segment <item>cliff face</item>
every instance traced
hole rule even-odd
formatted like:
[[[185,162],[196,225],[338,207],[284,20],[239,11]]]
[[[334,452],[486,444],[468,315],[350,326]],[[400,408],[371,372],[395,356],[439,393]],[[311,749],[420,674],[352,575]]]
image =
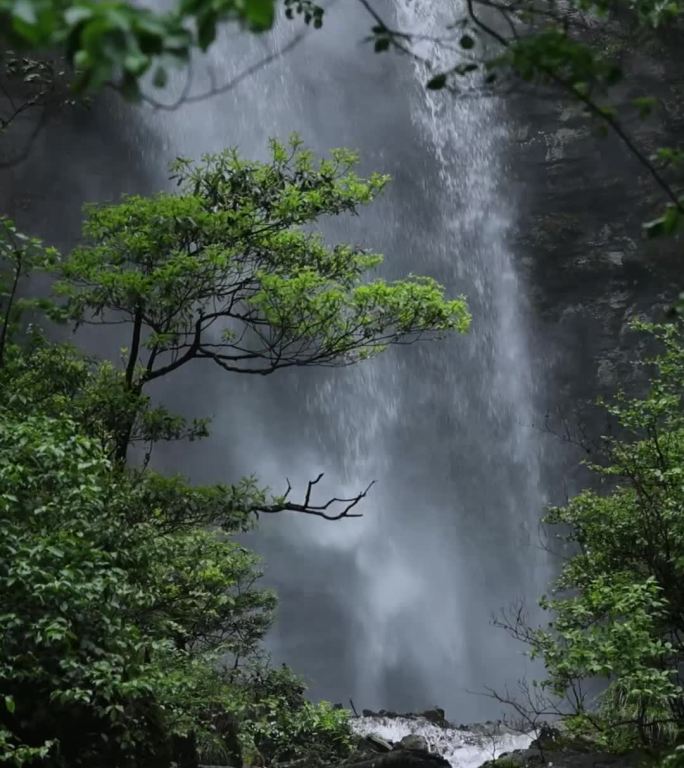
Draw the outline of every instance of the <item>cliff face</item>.
[[[640,339],[627,328],[630,320],[638,316],[660,321],[684,286],[681,246],[679,239],[645,240],[641,224],[660,214],[668,200],[649,172],[612,131],[603,136],[577,106],[551,93],[533,97],[520,95],[512,100],[511,181],[519,210],[514,246],[529,288],[530,314],[544,343],[538,345],[537,370],[545,372],[549,407],[566,408],[572,401],[592,399],[600,392],[609,392],[632,375],[629,362]],[[624,79],[614,93],[623,124],[641,151],[649,157],[658,146],[679,146],[684,129],[684,73],[677,62],[677,41],[665,39],[649,49],[623,56]],[[640,120],[630,102],[642,95],[655,95],[662,103],[648,119]]]

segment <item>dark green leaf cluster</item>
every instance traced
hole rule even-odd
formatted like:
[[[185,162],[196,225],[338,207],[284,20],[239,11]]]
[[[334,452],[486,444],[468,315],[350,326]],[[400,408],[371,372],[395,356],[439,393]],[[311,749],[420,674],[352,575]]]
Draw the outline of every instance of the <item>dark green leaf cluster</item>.
[[[288,19],[293,19],[296,14],[302,16],[306,24],[310,24],[315,28],[319,28],[323,25],[324,8],[320,5],[312,0],[284,0],[285,14]]]
[[[274,597],[252,587],[258,572],[253,555],[223,536],[195,525],[191,515],[184,519],[180,508],[202,509],[207,520],[212,506],[179,483],[173,483],[173,511],[165,503],[171,495],[165,480],[152,474],[116,473],[102,448],[69,419],[38,415],[20,419],[4,411],[0,416],[0,519],[4,533],[0,545],[0,689],[8,705],[0,714],[4,762],[25,763],[31,750],[46,750],[45,765],[166,765],[171,758],[174,739],[191,730],[208,741],[216,737],[215,712],[228,710],[232,699],[230,678],[221,674],[220,658],[239,659],[252,652],[268,624]]]
[[[59,50],[76,72],[74,84],[77,90],[91,92],[99,90],[107,83],[113,83],[133,98],[139,94],[139,79],[156,65],[155,83],[162,86],[166,80],[165,69],[169,63],[180,62],[187,63],[192,49],[198,47],[204,50],[215,40],[218,23],[235,21],[254,32],[269,30],[274,21],[276,0],[181,0],[168,11],[158,11],[121,0],[98,2],[91,0],[1,0],[0,5],[0,38],[7,44],[32,51]]]
[[[241,735],[244,755],[256,764],[277,764],[305,760],[307,765],[334,764],[348,756],[353,746],[353,739],[349,724],[349,712],[324,702],[313,704],[305,699],[305,685],[286,667],[275,669],[256,665],[246,673],[249,684],[244,687],[247,693],[242,703],[246,725]]]
[[[34,339],[22,350],[13,344],[0,376],[3,406],[0,410],[0,514],[0,694],[0,761],[17,765],[74,766],[96,764],[107,766],[169,765],[182,741],[205,756],[253,755],[286,750],[286,731],[272,748],[260,736],[270,712],[254,685],[255,668],[262,677],[271,673],[260,662],[260,640],[268,626],[275,601],[272,593],[257,588],[258,560],[230,535],[252,527],[255,510],[267,506],[267,495],[250,477],[233,486],[192,486],[179,476],[166,477],[145,468],[122,470],[110,460],[107,442],[102,440],[103,418],[84,413],[80,397],[99,386],[98,368],[69,348]],[[316,743],[326,750],[350,737],[344,716],[338,715],[326,732],[327,705],[313,706],[300,699],[285,716],[310,734],[322,719]],[[302,687],[292,679],[293,695],[301,697]]]
[[[649,118],[659,103],[652,93],[639,93],[625,105],[623,96],[613,88],[623,81],[623,64],[638,51],[648,48],[655,49],[662,44],[661,28],[676,35],[680,30],[683,7],[679,1],[635,0],[624,3],[612,3],[601,0],[577,0],[567,3],[509,0],[492,4],[487,0],[468,0],[456,8],[441,30],[393,29],[381,18],[379,5],[363,0],[374,22],[369,38],[378,52],[393,50],[419,61],[426,73],[426,88],[437,91],[445,89],[457,95],[472,95],[478,91],[510,92],[522,83],[532,84],[547,94],[552,87],[563,97],[569,97],[594,124],[600,134],[612,133],[638,161],[669,201],[665,212],[645,227],[650,236],[673,234],[680,231],[684,203],[680,195],[681,175],[671,173],[679,164],[681,152],[679,147],[646,148],[627,126],[633,111],[640,119]]]

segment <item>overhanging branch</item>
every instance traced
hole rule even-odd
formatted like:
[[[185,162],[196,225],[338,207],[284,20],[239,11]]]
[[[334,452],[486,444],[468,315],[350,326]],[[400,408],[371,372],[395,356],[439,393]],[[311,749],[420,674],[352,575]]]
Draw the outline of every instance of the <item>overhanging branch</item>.
[[[292,489],[291,482],[287,480],[287,489],[284,495],[272,503],[255,506],[251,511],[258,515],[259,513],[272,514],[289,511],[319,517],[329,521],[334,521],[346,518],[362,517],[361,513],[354,511],[357,506],[367,495],[376,481],[372,481],[362,492],[348,498],[333,497],[321,504],[313,504],[311,498],[314,487],[324,478],[324,473],[320,473],[315,479],[308,481],[303,503],[292,502],[288,500]]]

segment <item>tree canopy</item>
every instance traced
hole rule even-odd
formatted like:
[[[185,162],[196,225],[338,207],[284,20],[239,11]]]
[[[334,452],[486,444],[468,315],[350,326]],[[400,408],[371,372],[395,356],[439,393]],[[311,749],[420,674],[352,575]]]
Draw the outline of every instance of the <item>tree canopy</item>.
[[[329,158],[317,162],[295,136],[288,146],[273,142],[270,163],[245,162],[233,151],[205,158],[199,165],[182,160],[174,167],[180,193],[126,198],[120,204],[88,207],[84,227],[85,243],[59,262],[56,293],[65,299],[58,313],[76,323],[113,324],[130,328],[117,422],[119,457],[123,457],[135,429],[134,417],[123,415],[128,403],[139,416],[138,400],[145,385],[194,361],[210,361],[228,372],[264,375],[286,367],[349,365],[373,356],[391,345],[438,337],[446,331],[466,331],[471,320],[464,299],[446,299],[443,288],[432,278],[412,276],[394,283],[366,277],[381,261],[381,256],[347,244],[330,246],[309,226],[322,216],[355,213],[359,206],[370,203],[387,183],[387,178],[376,174],[364,180],[353,171],[357,158],[347,150],[334,150]]]
[[[655,43],[663,30],[677,35],[682,15],[682,3],[651,0],[618,4],[580,0],[561,5],[554,2],[469,0],[446,14],[443,30],[426,30],[397,27],[392,19],[385,18],[375,0],[354,0],[359,13],[369,18],[369,40],[376,52],[394,51],[424,64],[426,88],[450,91],[454,96],[506,94],[520,85],[533,86],[535,91],[575,100],[598,126],[614,134],[641,163],[665,197],[666,209],[646,225],[647,232],[656,236],[680,230],[684,209],[678,190],[682,156],[678,146],[661,146],[654,155],[625,125],[630,116],[613,97],[613,90],[624,80],[623,63],[625,52]],[[47,51],[62,57],[72,74],[72,91],[93,94],[110,84],[132,99],[141,96],[141,79],[152,71],[151,83],[160,88],[166,84],[169,63],[187,65],[193,49],[206,50],[214,41],[220,24],[233,22],[256,34],[273,28],[280,7],[288,19],[299,17],[314,28],[324,26],[325,6],[313,0],[182,0],[163,12],[122,1],[103,3],[88,0],[5,0],[0,4],[1,38],[7,49],[3,54],[8,75],[20,78],[32,93],[17,106],[21,112],[54,97],[54,84],[64,74],[38,58]],[[639,93],[630,98],[631,114],[644,118],[658,105],[654,93]],[[17,117],[16,106],[0,119],[0,130]],[[22,59],[14,49],[30,57]]]
[[[313,740],[323,756],[343,757],[350,745],[345,713],[305,702],[302,685],[287,672],[265,667],[260,643],[275,606],[274,595],[257,587],[259,561],[234,539],[261,515],[289,511],[336,519],[355,515],[368,489],[349,499],[313,500],[320,476],[310,481],[300,502],[261,487],[254,476],[204,488],[150,470],[150,452],[159,440],[198,439],[208,434],[208,419],[186,420],[153,402],[146,385],[187,365],[210,362],[231,374],[268,375],[286,368],[358,364],[392,346],[466,331],[471,320],[463,297],[450,298],[431,277],[410,275],[392,283],[376,277],[382,256],[355,245],[329,243],[317,227],[322,217],[352,214],[375,199],[389,181],[383,175],[358,176],[355,155],[343,149],[317,160],[295,137],[289,144],[272,143],[269,162],[247,162],[234,150],[173,166],[177,191],[87,207],[81,244],[64,256],[23,234],[7,218],[0,221],[0,505],[0,761],[19,766],[164,765],[185,755],[232,755],[258,764],[307,757]],[[681,393],[684,358],[681,326],[647,327],[663,345],[648,392],[638,399],[620,395],[608,406],[619,435],[605,440],[604,462],[591,465],[598,483],[546,517],[569,554],[551,596],[541,601],[552,617],[548,627],[530,628],[518,614],[507,626],[545,662],[546,677],[529,696],[539,715],[563,718],[568,728],[613,749],[674,744],[684,724],[682,467],[684,442]],[[625,117],[647,118],[657,104],[653,93],[634,93],[621,105],[615,87],[624,82],[623,55],[662,34],[680,35],[682,3],[647,0],[626,3],[465,0],[435,33],[396,27],[371,0],[357,0],[369,23],[369,41],[377,53],[393,51],[421,63],[426,88],[454,96],[505,95],[520,87],[572,99],[634,154],[662,193],[666,207],[644,226],[650,236],[676,235],[684,222],[680,146],[644,147],[625,127]],[[95,94],[110,85],[135,100],[144,81],[163,88],[169,67],[212,45],[223,22],[257,33],[268,31],[277,19],[278,0],[183,0],[162,11],[119,0],[0,0],[2,75],[21,84],[21,101],[4,91],[0,133],[34,105]],[[115,325],[126,337],[123,364],[85,356],[69,345],[48,343],[25,311],[76,325]],[[283,0],[284,13],[318,29],[326,20],[322,6],[310,0]],[[50,299],[33,297],[27,278],[37,269],[56,279]],[[133,444],[146,446],[140,466],[126,462]],[[69,83],[68,97],[55,86]]]

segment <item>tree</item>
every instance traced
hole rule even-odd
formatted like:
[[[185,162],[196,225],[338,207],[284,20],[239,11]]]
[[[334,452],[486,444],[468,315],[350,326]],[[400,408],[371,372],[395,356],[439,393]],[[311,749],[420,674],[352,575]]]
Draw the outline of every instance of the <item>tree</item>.
[[[289,366],[348,365],[380,353],[386,346],[468,329],[469,317],[464,299],[446,300],[442,287],[430,279],[413,277],[393,283],[365,278],[381,257],[348,245],[328,246],[312,226],[321,216],[351,213],[374,198],[388,180],[376,175],[364,180],[353,172],[355,156],[340,149],[318,163],[294,138],[287,148],[273,142],[271,163],[246,163],[233,152],[177,165],[180,194],[125,198],[120,204],[90,208],[84,229],[88,241],[63,258],[3,219],[0,237],[0,525],[0,761],[14,765],[79,766],[196,765],[200,755],[264,761],[346,756],[352,742],[345,712],[305,702],[302,684],[288,672],[264,668],[260,641],[269,624],[275,597],[256,587],[258,560],[232,537],[252,526],[258,514],[289,510],[334,519],[350,516],[365,494],[318,504],[311,498],[320,476],[309,483],[302,503],[268,493],[251,476],[231,485],[197,486],[126,462],[129,445],[144,439],[149,453],[159,439],[199,438],[207,432],[207,421],[188,422],[151,402],[145,385],[199,359],[209,361],[230,372],[265,375]],[[26,312],[77,323],[116,324],[131,333],[123,366],[86,356],[70,345],[50,343],[35,324],[26,324]],[[34,298],[28,277],[34,269],[57,273],[54,298]]]
[[[665,29],[677,34],[683,5],[645,0],[624,6],[605,2],[539,3],[534,0],[469,0],[446,20],[443,33],[426,34],[419,30],[396,28],[381,15],[373,0],[357,0],[359,11],[368,15],[371,25],[369,38],[376,52],[396,51],[424,64],[428,89],[448,89],[456,95],[483,93],[506,93],[520,84],[530,84],[545,94],[549,86],[582,105],[589,116],[618,137],[649,173],[668,201],[664,213],[649,223],[647,231],[653,234],[671,233],[680,229],[684,207],[676,187],[683,157],[678,147],[662,146],[653,157],[625,128],[624,117],[611,99],[611,89],[623,79],[621,60],[624,53]],[[164,87],[169,62],[188,64],[192,49],[206,50],[214,41],[219,24],[232,21],[257,34],[271,28],[277,19],[278,0],[224,0],[218,4],[200,0],[182,0],[167,13],[141,8],[122,0],[104,5],[90,0],[6,0],[0,5],[1,37],[6,44],[30,52],[54,49],[74,72],[73,88],[76,93],[95,93],[110,84],[132,99],[141,97],[140,80],[153,69],[153,85]],[[314,0],[283,0],[286,18],[302,17],[309,26],[322,27],[325,8]],[[632,99],[633,113],[645,118],[658,101],[646,92]],[[225,89],[212,87],[206,94],[192,95],[193,102]],[[42,70],[47,63],[30,60],[32,69]],[[173,105],[156,104],[170,109],[186,100],[186,93]],[[424,53],[425,42],[431,44],[432,52]]]
[[[52,115],[62,108],[74,106],[78,102],[70,88],[68,69],[63,61],[56,58],[37,58],[21,55],[10,49],[0,52],[0,138],[5,142],[12,137],[17,146],[0,160],[0,169],[9,168],[19,163],[28,156],[35,140]],[[80,99],[84,104],[87,99]],[[29,127],[27,131],[27,117]]]
[[[350,245],[329,246],[310,226],[322,216],[356,212],[359,206],[371,202],[388,181],[378,174],[365,179],[354,174],[355,155],[340,149],[318,163],[295,137],[287,147],[273,141],[271,163],[244,162],[234,150],[206,158],[198,165],[182,160],[174,167],[181,194],[161,194],[151,198],[128,197],[121,204],[89,207],[83,231],[89,242],[73,251],[62,263],[56,292],[66,299],[65,314],[77,323],[124,325],[131,328],[124,369],[120,375],[120,403],[111,403],[118,415],[111,420],[117,460],[124,461],[129,443],[140,436],[140,401],[145,385],[195,361],[209,361],[229,372],[262,376],[287,367],[348,365],[371,357],[391,345],[438,337],[449,330],[466,331],[470,320],[464,299],[446,300],[443,288],[431,278],[414,276],[392,283],[379,279],[364,282],[365,274],[380,264],[381,256]]]
[[[27,236],[18,230],[13,221],[4,217],[0,217],[0,371],[5,363],[6,352],[13,336],[17,331],[24,311],[30,307],[46,306],[43,302],[36,300],[29,300],[23,295],[24,283],[32,272],[51,269],[58,252],[52,248],[45,248],[39,239]]]
[[[349,714],[346,710],[326,704],[313,705],[305,699],[305,687],[285,665],[279,669],[264,669],[257,666],[249,672],[249,683],[243,705],[249,714],[245,737],[245,753],[253,754],[258,761],[274,762],[280,764],[296,761],[312,766],[334,761],[338,762],[348,756],[353,746],[352,734],[349,728]]]
[[[668,199],[668,208],[649,231],[672,231],[678,227],[684,209],[669,171],[681,165],[681,151],[676,147],[662,147],[654,160],[626,130],[616,107],[610,102],[610,89],[622,80],[621,53],[664,28],[677,33],[682,11],[682,3],[647,0],[618,6],[601,0],[565,4],[527,0],[468,0],[463,7],[456,7],[442,34],[396,28],[381,15],[373,0],[356,0],[360,11],[368,15],[371,25],[369,38],[376,52],[395,51],[420,61],[426,66],[426,86],[431,89],[448,89],[457,94],[472,93],[474,87],[504,93],[517,83],[532,83],[543,90],[550,86],[583,105],[588,115],[615,133],[644,166]],[[192,49],[206,50],[214,41],[219,24],[233,21],[258,34],[271,28],[277,17],[278,0],[223,0],[217,4],[199,0],[182,0],[167,13],[141,8],[122,0],[104,5],[90,0],[4,0],[0,6],[1,38],[5,43],[29,51],[55,50],[74,68],[74,91],[93,93],[110,84],[132,98],[140,97],[140,80],[154,68],[153,83],[160,88],[166,83],[168,62],[188,63]],[[323,25],[325,7],[314,0],[283,0],[286,18],[300,17],[316,29]],[[651,94],[641,94],[631,101],[635,114],[648,116],[657,102]],[[434,50],[426,55],[420,47],[429,42]]]
[[[0,762],[14,765],[75,766],[97,764],[107,766],[165,765],[185,760],[258,756],[269,761],[288,751],[300,757],[312,746],[323,754],[344,752],[350,738],[345,713],[305,702],[300,681],[264,666],[260,641],[269,626],[275,599],[271,592],[257,588],[258,560],[231,536],[253,526],[255,508],[266,505],[265,494],[249,479],[236,486],[195,487],[178,477],[164,477],[148,469],[123,471],[111,462],[98,435],[89,436],[79,393],[84,380],[98,375],[75,351],[34,338],[25,351],[13,344],[0,374],[0,522],[3,532],[0,550]],[[272,727],[275,711],[282,730]]]
[[[684,404],[681,384],[684,377],[684,329],[679,323],[657,326],[643,324],[638,327],[655,335],[664,351],[652,361],[653,372],[649,391],[640,399],[620,394],[607,407],[617,425],[616,437],[604,438],[604,462],[589,465],[600,482],[598,489],[584,491],[548,514],[545,521],[557,531],[557,537],[572,553],[563,566],[552,597],[542,599],[542,606],[554,616],[547,628],[530,628],[520,614],[505,623],[515,636],[529,644],[533,655],[543,659],[547,673],[535,702],[549,715],[560,715],[576,733],[593,736],[612,748],[629,748],[637,744],[676,744],[684,726],[684,586]]]

